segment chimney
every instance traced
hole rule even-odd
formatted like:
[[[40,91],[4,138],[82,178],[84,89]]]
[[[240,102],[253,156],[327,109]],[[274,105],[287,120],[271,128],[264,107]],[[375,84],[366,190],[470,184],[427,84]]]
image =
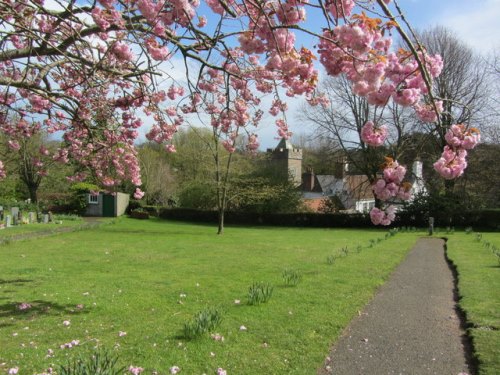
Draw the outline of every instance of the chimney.
[[[306,174],[304,172],[303,179],[303,190],[308,192],[312,192],[314,188],[315,176],[312,168],[308,166]]]
[[[334,176],[338,179],[342,179],[348,174],[349,168],[348,160],[346,157],[342,157],[337,160],[335,164]]]
[[[418,179],[422,179],[423,177],[423,171],[422,173],[423,163],[419,160],[418,159],[414,161],[412,167],[412,174]]]

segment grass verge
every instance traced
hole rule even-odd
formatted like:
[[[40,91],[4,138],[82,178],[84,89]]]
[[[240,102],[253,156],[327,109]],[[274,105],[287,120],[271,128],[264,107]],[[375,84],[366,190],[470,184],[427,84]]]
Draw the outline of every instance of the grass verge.
[[[500,233],[488,233],[481,235],[474,233],[456,233],[448,236],[447,251],[448,257],[456,267],[458,275],[459,303],[461,309],[465,312],[468,326],[468,333],[472,339],[476,357],[479,363],[479,375],[497,375],[500,370],[500,296],[498,288],[500,284],[500,270],[498,258],[494,250],[500,251]]]

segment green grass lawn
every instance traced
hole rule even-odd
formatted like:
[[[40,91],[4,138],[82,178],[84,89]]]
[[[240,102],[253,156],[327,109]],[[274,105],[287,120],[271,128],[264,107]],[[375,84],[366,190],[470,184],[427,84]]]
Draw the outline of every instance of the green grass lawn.
[[[466,312],[467,321],[470,326],[469,330],[479,363],[479,374],[498,375],[500,371],[500,264],[494,251],[500,251],[500,233],[487,233],[480,235],[474,234],[457,233],[448,236],[448,256],[456,266],[458,274],[458,284],[460,299],[460,308]]]
[[[14,241],[0,247],[0,373],[6,373],[8,368],[18,366],[21,374],[39,373],[100,346],[119,354],[122,366],[142,366],[149,375],[155,370],[165,375],[171,366],[179,366],[184,374],[214,374],[219,366],[232,374],[313,374],[322,364],[331,345],[351,319],[356,316],[411,248],[420,233],[400,233],[385,240],[386,230],[363,230],[229,227],[223,236],[216,236],[214,227],[153,220],[145,221],[121,219],[112,225],[32,240]],[[183,338],[183,326],[198,312],[207,307],[217,307],[223,314],[222,323],[213,332],[224,336],[224,341],[213,340],[208,333],[192,341]],[[252,282],[271,283],[275,289],[269,302],[256,306],[246,304],[248,289]],[[284,269],[295,270],[303,276],[298,286],[286,286],[282,278]],[[79,339],[79,346],[60,350],[61,345]],[[20,311],[15,307],[24,302],[31,304],[31,309]],[[341,249],[346,246],[350,254],[340,257]],[[327,257],[338,256],[333,264],[328,264]]]

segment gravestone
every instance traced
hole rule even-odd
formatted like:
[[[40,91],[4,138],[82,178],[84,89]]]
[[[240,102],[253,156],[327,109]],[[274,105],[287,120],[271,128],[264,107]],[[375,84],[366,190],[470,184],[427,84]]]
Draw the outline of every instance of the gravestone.
[[[49,222],[49,215],[47,214],[43,214],[43,223],[46,224]]]
[[[17,226],[19,224],[18,217],[17,215],[13,215],[12,218],[12,224],[13,226]]]
[[[6,215],[6,227],[11,227],[12,225],[11,221],[11,217],[10,215]]]
[[[29,224],[31,224],[35,222],[36,220],[36,216],[34,212],[29,212],[28,215],[28,220]]]
[[[49,211],[48,214],[48,220],[49,222],[53,222],[53,215],[51,211]]]
[[[433,235],[434,227],[434,217],[429,217],[429,227],[428,229],[429,235],[433,236],[431,235]]]
[[[11,216],[14,217],[18,217],[19,213],[19,207],[11,207]]]
[[[3,206],[0,206],[0,221],[3,221],[4,219],[4,213]]]

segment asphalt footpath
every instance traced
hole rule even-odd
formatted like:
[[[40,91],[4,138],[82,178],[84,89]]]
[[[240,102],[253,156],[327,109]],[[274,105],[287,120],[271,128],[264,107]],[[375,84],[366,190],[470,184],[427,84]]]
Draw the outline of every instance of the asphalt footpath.
[[[360,314],[346,329],[327,357],[323,368],[319,370],[318,374],[350,375],[421,374],[454,375],[475,373],[470,365],[470,355],[467,342],[456,307],[453,274],[445,259],[444,240],[436,238],[421,238],[383,286],[379,290],[373,299]]]

